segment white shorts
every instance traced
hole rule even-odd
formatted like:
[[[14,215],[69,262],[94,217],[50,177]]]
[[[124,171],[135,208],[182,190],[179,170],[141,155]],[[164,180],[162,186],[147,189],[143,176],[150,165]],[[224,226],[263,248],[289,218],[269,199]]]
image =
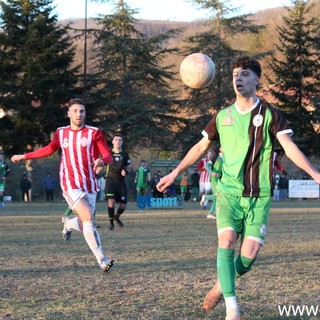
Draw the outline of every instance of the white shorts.
[[[212,191],[211,187],[211,183],[209,182],[200,182],[199,185],[199,192],[203,194],[206,193],[210,193]]]
[[[88,193],[83,191],[79,189],[75,189],[63,194],[63,196],[67,202],[70,208],[73,210],[80,200],[84,198],[88,202],[91,213],[94,214],[96,202],[97,193]]]

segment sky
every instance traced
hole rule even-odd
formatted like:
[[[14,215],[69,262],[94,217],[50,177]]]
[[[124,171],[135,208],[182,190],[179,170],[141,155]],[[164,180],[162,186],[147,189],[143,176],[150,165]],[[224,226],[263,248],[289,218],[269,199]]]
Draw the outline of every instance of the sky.
[[[191,0],[126,0],[127,3],[131,8],[140,11],[133,17],[137,19],[150,20],[188,21],[193,21],[208,18],[207,14],[208,10],[199,10],[199,6],[194,4]],[[287,6],[291,6],[291,0],[230,0],[230,4],[234,7],[241,7],[239,13],[254,13],[262,9]],[[58,19],[80,18],[84,18],[85,14],[85,0],[54,0],[53,3],[57,7],[54,13],[58,14]],[[95,17],[99,14],[108,14],[113,13],[112,8],[113,6],[109,4],[99,5],[92,0],[87,0],[87,14],[88,18]]]

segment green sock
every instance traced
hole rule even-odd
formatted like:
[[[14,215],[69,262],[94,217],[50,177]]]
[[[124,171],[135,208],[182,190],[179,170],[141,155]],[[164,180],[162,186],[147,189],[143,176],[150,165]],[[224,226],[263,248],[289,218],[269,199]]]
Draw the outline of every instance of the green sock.
[[[249,271],[250,271],[252,266],[254,263],[256,259],[254,258],[248,258],[239,254],[234,260],[235,270],[235,274],[236,278],[237,278],[243,275]]]
[[[73,212],[73,210],[68,207],[65,212],[64,215],[66,216],[70,216]]]
[[[211,194],[207,195],[204,196],[205,200],[214,200],[215,199],[215,195]]]
[[[224,297],[234,297],[235,295],[235,272],[234,257],[235,251],[234,249],[218,248],[217,263],[217,271],[223,294]]]
[[[212,200],[212,202],[209,212],[209,214],[213,214],[215,212],[216,208],[216,196],[214,196]]]

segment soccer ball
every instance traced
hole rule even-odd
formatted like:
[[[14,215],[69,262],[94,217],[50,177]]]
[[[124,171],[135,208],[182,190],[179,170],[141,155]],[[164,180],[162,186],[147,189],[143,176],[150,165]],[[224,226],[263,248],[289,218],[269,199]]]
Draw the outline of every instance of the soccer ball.
[[[210,85],[213,80],[215,76],[215,66],[212,60],[206,55],[202,53],[193,53],[184,58],[180,66],[180,75],[183,82],[189,87],[195,89],[199,89],[204,88]]]

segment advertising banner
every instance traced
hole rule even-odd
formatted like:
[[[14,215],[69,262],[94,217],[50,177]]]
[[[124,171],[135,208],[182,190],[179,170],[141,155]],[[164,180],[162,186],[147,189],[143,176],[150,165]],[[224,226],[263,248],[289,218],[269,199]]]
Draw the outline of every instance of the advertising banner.
[[[289,187],[288,194],[289,198],[319,198],[319,185],[313,180],[289,180]]]

